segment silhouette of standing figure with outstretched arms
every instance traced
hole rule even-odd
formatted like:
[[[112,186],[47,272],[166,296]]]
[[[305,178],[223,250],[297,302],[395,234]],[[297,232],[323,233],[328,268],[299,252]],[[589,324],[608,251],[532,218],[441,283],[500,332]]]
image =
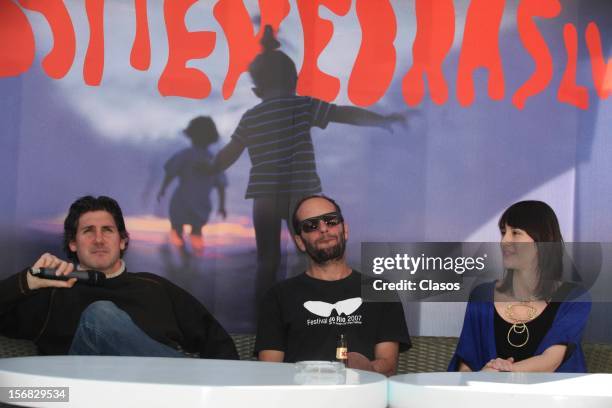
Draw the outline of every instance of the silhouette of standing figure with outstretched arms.
[[[315,155],[310,132],[311,127],[326,128],[329,122],[334,122],[362,126],[380,127],[392,132],[391,125],[395,122],[404,122],[404,117],[399,114],[382,115],[361,108],[331,104],[308,96],[296,96],[297,73],[296,66],[290,57],[278,49],[280,44],[275,37],[272,27],[267,25],[261,40],[262,50],[251,63],[248,69],[254,85],[252,90],[262,101],[243,115],[228,144],[223,147],[214,160],[213,169],[220,172],[235,163],[246,147],[252,164],[245,198],[253,200],[253,223],[255,229],[257,252],[256,301],[275,282],[281,256],[281,224],[283,219],[289,220],[292,208],[301,198],[321,192],[321,184],[316,167]],[[291,229],[290,221],[286,224]]]

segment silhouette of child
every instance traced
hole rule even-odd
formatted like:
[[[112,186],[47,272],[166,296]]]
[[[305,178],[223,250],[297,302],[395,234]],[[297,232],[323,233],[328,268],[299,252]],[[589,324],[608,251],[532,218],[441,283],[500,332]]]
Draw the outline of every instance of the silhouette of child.
[[[158,202],[164,196],[167,188],[174,178],[178,178],[179,182],[171,197],[169,209],[169,216],[171,224],[170,240],[173,245],[184,249],[183,230],[184,225],[191,225],[190,237],[192,249],[195,255],[202,255],[204,250],[204,241],[202,235],[202,228],[208,221],[212,207],[210,197],[213,188],[217,188],[219,197],[218,213],[224,218],[226,217],[225,198],[226,177],[223,173],[211,174],[210,169],[214,156],[208,151],[208,146],[218,141],[219,137],[214,121],[209,117],[199,116],[190,121],[187,128],[183,131],[186,136],[191,139],[192,146],[184,149],[173,155],[164,165],[165,176],[157,196]]]
[[[281,219],[289,220],[292,208],[300,198],[321,192],[321,184],[316,168],[315,156],[310,131],[313,126],[325,129],[330,121],[361,126],[377,126],[392,132],[391,123],[405,121],[401,114],[382,115],[356,107],[335,105],[310,97],[296,95],[297,73],[296,66],[289,56],[278,50],[280,44],[275,37],[271,26],[266,26],[261,40],[262,52],[250,63],[249,72],[254,84],[253,91],[262,101],[243,115],[229,143],[222,148],[215,158],[213,169],[217,171],[229,168],[247,148],[252,165],[245,199],[253,198],[253,218],[257,248],[257,275],[256,300],[275,282],[281,255]],[[292,230],[290,220],[287,227]]]

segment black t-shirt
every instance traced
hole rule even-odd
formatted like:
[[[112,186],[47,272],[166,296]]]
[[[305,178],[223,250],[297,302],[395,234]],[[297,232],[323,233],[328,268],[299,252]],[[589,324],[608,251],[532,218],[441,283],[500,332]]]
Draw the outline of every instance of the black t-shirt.
[[[534,356],[537,349],[542,340],[550,328],[558,310],[560,303],[555,302],[547,305],[540,315],[526,324],[526,328],[519,326],[512,330],[512,324],[504,320],[495,309],[494,316],[494,325],[497,353],[499,358],[506,359],[513,356],[515,362],[523,360]],[[512,346],[508,341],[508,336],[513,345],[523,345],[519,347]]]
[[[512,357],[517,362],[534,356],[537,349],[543,339],[552,326],[561,302],[567,298],[574,285],[564,283],[554,293],[551,300],[540,314],[534,319],[526,323],[526,330],[519,326],[512,330],[513,324],[504,320],[494,307],[494,326],[497,354],[499,358],[505,359]],[[513,344],[518,345],[524,344],[520,347],[512,346],[508,341],[508,336]]]
[[[308,360],[334,360],[337,343],[340,334],[345,334],[348,342],[348,352],[360,352],[369,359],[374,360],[374,348],[376,344],[388,341],[399,342],[401,351],[407,350],[411,345],[401,302],[364,302],[361,296],[361,274],[354,270],[347,278],[334,281],[326,281],[312,278],[305,273],[277,284],[267,293],[262,302],[258,323],[255,353],[264,350],[276,350],[285,352],[284,361],[289,362]]]

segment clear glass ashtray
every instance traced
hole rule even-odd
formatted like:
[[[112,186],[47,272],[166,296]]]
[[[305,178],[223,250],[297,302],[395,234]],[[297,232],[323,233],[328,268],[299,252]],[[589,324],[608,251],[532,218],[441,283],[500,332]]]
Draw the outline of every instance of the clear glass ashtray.
[[[322,361],[303,361],[295,363],[296,372],[294,376],[294,381],[296,384],[311,385],[331,385],[346,384],[346,370],[344,365],[338,362]]]

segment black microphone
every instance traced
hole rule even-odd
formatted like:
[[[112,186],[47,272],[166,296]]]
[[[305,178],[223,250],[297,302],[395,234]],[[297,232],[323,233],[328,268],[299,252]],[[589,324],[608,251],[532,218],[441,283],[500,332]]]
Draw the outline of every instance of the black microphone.
[[[78,282],[81,282],[91,286],[102,286],[106,278],[105,273],[95,270],[90,270],[74,271],[67,275],[60,275],[58,276],[55,274],[56,270],[55,268],[29,268],[29,273],[33,276],[44,279],[67,281],[72,278],[76,278]]]

